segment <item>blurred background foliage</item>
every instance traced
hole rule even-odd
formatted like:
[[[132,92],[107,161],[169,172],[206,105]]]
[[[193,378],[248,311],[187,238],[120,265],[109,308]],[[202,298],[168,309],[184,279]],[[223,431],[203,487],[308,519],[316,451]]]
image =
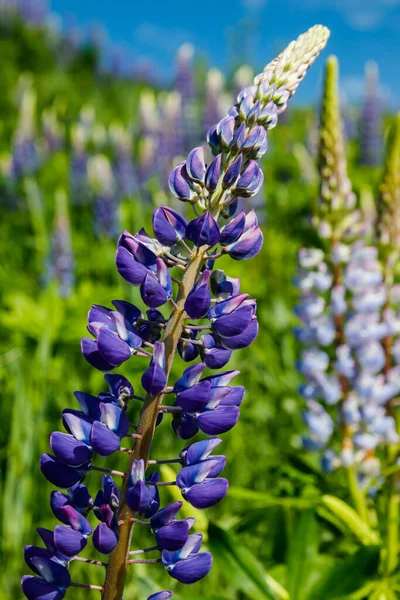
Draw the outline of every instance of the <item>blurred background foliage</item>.
[[[61,409],[75,406],[74,390],[96,393],[105,390],[102,376],[87,364],[80,354],[79,340],[85,333],[87,311],[92,303],[109,305],[112,299],[138,300],[137,293],[118,277],[114,264],[116,238],[121,229],[151,228],[151,213],[156,204],[168,202],[165,190],[167,168],[204,137],[203,107],[209,106],[204,82],[211,80],[204,63],[191,63],[187,47],[181,54],[174,91],[161,90],[146,76],[126,77],[100,66],[100,48],[92,41],[78,47],[69,36],[59,37],[49,26],[23,15],[2,13],[0,24],[0,205],[0,283],[2,306],[0,317],[0,384],[2,392],[0,430],[0,590],[4,599],[20,598],[19,579],[26,572],[22,552],[24,544],[38,543],[36,525],[52,528],[54,519],[49,508],[50,485],[39,472],[39,455],[47,450],[50,431],[61,428]],[[308,217],[316,198],[315,143],[317,120],[313,109],[297,108],[294,98],[286,116],[270,136],[270,148],[265,160],[265,185],[256,203],[264,222],[265,244],[262,252],[252,262],[229,264],[228,275],[242,278],[242,289],[257,298],[260,335],[250,348],[235,353],[229,368],[239,368],[247,393],[238,427],[224,437],[224,452],[228,458],[226,474],[232,485],[225,502],[197,517],[199,530],[208,531],[206,542],[213,552],[216,565],[207,579],[184,591],[157,567],[135,566],[124,598],[143,598],[162,586],[175,587],[176,598],[312,600],[367,597],[371,578],[376,580],[379,550],[375,543],[361,543],[356,527],[334,516],[320,499],[324,493],[347,498],[341,475],[326,475],[301,447],[302,403],[296,391],[300,380],[295,368],[298,346],[292,333],[296,292],[292,284],[297,248],[313,244]],[[353,108],[348,120],[350,175],[367,208],[378,179],[380,169],[360,162],[363,147],[358,138],[359,112]],[[174,112],[174,102],[183,107],[188,76],[199,91],[192,92],[181,144],[174,154],[170,146],[177,141],[159,130]],[[156,434],[154,457],[174,456],[182,445],[170,432],[166,417]],[[100,583],[100,572],[74,563],[74,581]],[[239,76],[252,77],[244,70],[222,82],[223,94],[232,101]],[[135,384],[144,365],[135,358],[122,371]],[[132,187],[123,190],[117,162],[123,156]],[[148,545],[145,536],[135,530],[134,546]],[[101,480],[93,473],[87,478],[93,491]],[[73,589],[74,599],[79,600],[88,592]],[[383,138],[383,129],[374,135],[378,147]],[[177,360],[174,377],[184,368]]]

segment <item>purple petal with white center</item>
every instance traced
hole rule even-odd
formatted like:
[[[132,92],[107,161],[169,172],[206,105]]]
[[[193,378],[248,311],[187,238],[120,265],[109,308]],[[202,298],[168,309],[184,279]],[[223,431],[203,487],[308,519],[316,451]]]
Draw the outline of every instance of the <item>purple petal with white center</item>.
[[[70,576],[68,571],[65,566],[52,559],[50,559],[43,555],[41,556],[31,557],[31,561],[36,568],[40,573],[44,580],[55,585],[61,589],[66,589],[70,583]]]
[[[53,584],[49,584],[42,578],[30,576],[23,576],[21,582],[22,591],[28,600],[62,600],[65,595],[65,590],[60,590]]]
[[[224,498],[228,490],[229,484],[228,480],[224,478],[218,478],[216,479],[207,479],[199,484],[195,484],[188,489],[182,490],[182,494],[186,501],[187,501],[193,506],[198,509],[205,509],[217,504],[220,500]]]
[[[253,318],[250,322],[246,329],[239,334],[235,336],[229,337],[224,337],[220,336],[222,346],[227,349],[232,350],[244,348],[250,345],[258,335],[258,322],[256,318]]]
[[[242,402],[244,397],[245,389],[243,386],[235,386],[231,387],[229,393],[221,400],[220,405],[227,406],[233,405],[240,406]]]
[[[168,299],[172,297],[172,282],[170,274],[167,266],[161,258],[157,258],[157,275],[158,279],[166,294]]]
[[[210,391],[209,399],[206,406],[207,410],[213,409],[219,405],[227,395],[229,395],[230,390],[230,386],[224,387],[220,386],[218,387],[213,387]]]
[[[35,574],[41,575],[40,571],[32,561],[32,558],[42,557],[49,561],[52,557],[52,555],[48,549],[43,548],[36,546],[30,545],[24,546],[24,559],[26,563]]]
[[[137,481],[133,486],[129,487],[126,493],[126,500],[127,504],[132,511],[137,512],[141,512],[145,510],[148,506],[152,500],[152,496],[150,490],[148,489],[143,481]]]
[[[168,299],[168,296],[165,290],[154,274],[149,271],[148,272],[142,284],[141,283],[140,291],[143,302],[150,308],[156,308],[166,303]]]
[[[182,520],[177,520],[173,521],[167,525],[160,528],[155,534],[156,542],[163,550],[165,549],[169,551],[175,551],[181,548],[187,541],[190,529],[194,522],[194,519],[186,519]]]
[[[199,533],[189,535],[188,539],[182,548],[174,552],[164,550],[161,557],[163,565],[171,565],[177,562],[177,561],[186,559],[190,555],[198,553],[201,547],[202,543],[203,535]]]
[[[191,179],[200,183],[204,181],[205,172],[204,149],[203,147],[196,147],[189,153],[186,164],[186,169],[188,174]]]
[[[185,310],[190,317],[194,319],[202,318],[206,316],[210,308],[211,302],[211,296],[208,282],[211,273],[209,270],[205,270],[201,275],[199,279],[190,292],[185,302]]]
[[[168,591],[164,591],[153,594],[150,596],[149,596],[148,600],[169,600],[169,598],[171,598],[173,594],[172,591],[166,590]]]
[[[226,386],[241,372],[237,370],[232,370],[223,373],[219,373],[212,375],[206,377],[205,379],[211,382],[211,387]]]
[[[135,259],[129,250],[122,246],[117,248],[116,259],[116,266],[119,273],[126,281],[132,285],[137,286],[141,284],[146,276],[148,268],[137,261]]]
[[[228,406],[220,405],[213,410],[204,412],[196,417],[196,423],[202,431],[208,435],[218,435],[226,432],[236,425],[240,415],[240,411],[238,407],[229,405]]]
[[[77,390],[74,394],[82,409],[82,410],[86,415],[95,420],[100,420],[100,400],[98,397],[78,391]]]
[[[75,439],[90,445],[90,437],[93,421],[90,417],[86,416],[83,412],[71,409],[64,409],[62,415],[63,424],[67,431],[74,436]]]
[[[184,584],[191,584],[203,578],[211,570],[212,564],[212,557],[210,553],[202,553],[189,556],[187,559],[179,561],[172,566],[167,568],[170,575],[175,579]]]
[[[58,432],[53,432],[50,437],[50,447],[56,458],[65,464],[73,466],[80,466],[89,461],[92,455],[92,451],[90,447],[83,442],[78,441],[71,435]]]
[[[134,460],[132,465],[131,470],[129,477],[129,486],[133,486],[134,485],[139,481],[140,481],[144,482],[145,472],[143,459],[138,459],[140,460]]]
[[[109,456],[119,449],[120,445],[120,436],[112,431],[104,424],[96,421],[93,425],[91,433],[91,444],[94,451],[103,457]]]
[[[153,351],[153,355],[148,369],[143,373],[141,381],[142,385],[146,392],[154,395],[160,393],[165,387],[167,380],[166,375],[164,371],[165,359],[164,355],[165,351],[163,343],[155,342]]]
[[[217,464],[217,461],[214,461],[212,457],[211,459],[207,459],[199,463],[184,467],[180,470],[177,476],[176,482],[177,486],[181,489],[190,487],[195,484],[200,483],[206,479]]]
[[[81,341],[81,349],[82,353],[85,358],[92,366],[101,371],[108,371],[113,370],[114,366],[105,360],[98,350],[96,341],[90,338],[84,337]]]
[[[186,448],[180,453],[180,457],[184,459],[185,466],[195,464],[206,459],[211,453],[222,441],[220,438],[214,437],[196,442],[192,444]]]
[[[101,553],[106,555],[111,553],[117,544],[118,542],[118,536],[115,531],[110,528],[103,522],[98,525],[93,534],[93,539],[92,539],[94,547]]]
[[[186,233],[186,237],[198,247],[200,247],[204,245],[213,246],[218,243],[220,233],[219,228],[217,223],[209,211],[207,211],[201,216],[196,218],[189,222]]]
[[[217,303],[210,309],[208,313],[208,317],[212,320],[222,316],[223,315],[227,315],[238,309],[243,303],[245,301],[249,298],[249,294],[238,294],[240,295],[233,296],[227,299]]]
[[[209,400],[211,385],[208,381],[203,381],[177,394],[176,401],[176,405],[181,407],[186,413],[195,413],[204,410]]]
[[[87,545],[87,538],[78,531],[73,530],[71,527],[64,525],[57,525],[54,529],[54,543],[59,551],[66,556],[71,557],[80,553]]]
[[[220,141],[224,147],[228,148],[231,143],[233,139],[234,130],[235,126],[235,118],[230,116],[226,116],[220,121],[217,126],[217,133],[219,136]]]
[[[142,316],[141,310],[131,303],[123,300],[113,300],[112,303],[117,310],[131,326]]]
[[[152,220],[154,233],[158,241],[165,246],[169,247],[175,245],[177,242],[185,237],[187,224],[186,220],[177,211],[165,206],[161,206],[154,210]]]
[[[174,392],[177,393],[187,389],[198,383],[204,370],[206,366],[205,363],[199,363],[190,367],[189,367],[184,371],[182,376],[177,380],[174,386]]]
[[[186,168],[186,162],[182,162],[176,167],[172,171],[169,176],[168,183],[171,193],[179,199],[183,201],[190,201],[194,199],[195,195],[189,183],[189,177]]]
[[[183,503],[181,501],[177,501],[165,507],[157,512],[151,519],[151,528],[155,531],[167,525],[173,521],[181,508]]]
[[[210,192],[214,192],[217,187],[221,173],[222,154],[218,154],[214,159],[206,171],[205,182],[206,187]]]
[[[101,323],[109,327],[112,327],[111,316],[112,310],[104,306],[100,305],[92,305],[92,306],[88,313],[88,323],[96,322]]]
[[[115,433],[121,438],[126,436],[129,430],[129,420],[126,411],[122,409],[118,406],[114,404],[108,403],[101,403],[100,406],[102,421],[109,429]]]
[[[63,488],[69,488],[78,483],[87,469],[83,467],[79,468],[75,468],[64,464],[59,461],[54,457],[48,454],[43,454],[40,459],[40,468],[44,476],[55,486]]]
[[[142,347],[142,339],[139,334],[137,330],[130,324],[122,314],[116,311],[113,311],[112,316],[113,323],[114,323],[116,332],[120,339],[125,342],[129,345],[131,349],[136,349]]]
[[[228,254],[235,260],[246,260],[254,257],[259,253],[263,245],[263,235],[261,230],[258,225],[256,225],[249,228],[236,242],[226,247]]]

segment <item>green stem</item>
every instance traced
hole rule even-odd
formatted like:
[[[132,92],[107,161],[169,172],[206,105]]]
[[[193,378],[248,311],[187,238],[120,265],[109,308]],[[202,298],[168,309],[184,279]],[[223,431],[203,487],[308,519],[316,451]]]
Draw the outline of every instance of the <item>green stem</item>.
[[[346,468],[347,479],[350,495],[352,500],[353,506],[365,523],[369,523],[369,519],[367,507],[364,493],[360,488],[358,484],[356,471],[354,467],[352,466]]]
[[[396,486],[395,475],[390,478],[389,485],[388,512],[387,515],[388,524],[387,535],[387,542],[385,566],[385,575],[388,576],[395,570],[398,564],[399,536],[399,495],[396,491],[395,486]]]
[[[133,525],[132,519],[136,514],[126,505],[126,495],[128,484],[128,476],[131,470],[134,460],[142,459],[147,467],[157,418],[163,398],[162,393],[155,396],[147,395],[144,402],[137,431],[141,436],[136,442],[127,467],[121,492],[118,520],[119,524],[118,535],[118,544],[110,556],[107,567],[102,600],[122,600],[128,565]],[[166,364],[165,369],[168,378],[170,373],[177,346],[183,330],[186,314],[184,310],[185,301],[199,274],[203,263],[207,247],[203,246],[193,255],[183,277],[176,301],[176,306],[166,327],[164,339]]]

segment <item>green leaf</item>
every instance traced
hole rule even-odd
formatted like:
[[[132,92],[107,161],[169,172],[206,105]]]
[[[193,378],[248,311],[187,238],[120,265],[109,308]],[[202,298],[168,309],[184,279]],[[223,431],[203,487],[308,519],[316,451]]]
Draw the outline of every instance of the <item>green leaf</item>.
[[[317,505],[320,500],[320,497],[310,498],[286,497],[281,498],[268,493],[251,490],[235,486],[230,486],[228,494],[232,498],[254,502],[259,506],[271,507],[276,506],[290,506],[295,508],[304,509]]]
[[[397,600],[398,598],[395,592],[391,589],[390,584],[387,580],[382,580],[375,588],[373,592],[368,596],[368,600]]]
[[[380,550],[378,546],[364,546],[357,553],[341,561],[328,570],[324,578],[314,585],[306,600],[323,600],[337,599],[343,597],[347,598],[349,594],[355,592],[364,585],[366,579],[373,576],[376,572],[379,564]]]
[[[289,600],[289,594],[278,582],[265,572],[262,565],[249,549],[246,548],[241,541],[235,538],[233,534],[211,523],[209,527],[209,544],[213,554],[217,561],[221,563],[221,570],[225,571],[238,588],[246,594],[252,600]]]
[[[334,496],[326,495],[322,496],[322,504],[337,518],[359,539],[362,544],[369,545],[374,545],[379,543],[379,539],[376,533],[365,523],[354,509],[342,500]]]
[[[306,584],[313,570],[313,564],[317,556],[318,544],[318,533],[317,524],[314,510],[303,512],[298,521],[292,539],[289,546],[287,563],[288,585],[288,589],[290,600],[301,600],[306,597]]]

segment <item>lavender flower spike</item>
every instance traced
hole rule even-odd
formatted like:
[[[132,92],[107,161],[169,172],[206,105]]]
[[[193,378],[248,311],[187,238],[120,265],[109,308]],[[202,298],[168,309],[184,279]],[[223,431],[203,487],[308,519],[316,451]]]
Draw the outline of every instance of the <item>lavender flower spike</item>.
[[[256,301],[240,293],[240,280],[214,267],[221,256],[244,261],[260,252],[264,239],[254,211],[236,213],[239,196],[250,198],[258,192],[264,178],[258,161],[268,148],[267,131],[275,126],[288,101],[327,41],[329,31],[318,25],[297,39],[255,79],[254,84],[242,90],[226,115],[209,130],[208,140],[215,157],[208,165],[204,146],[197,146],[169,175],[169,188],[174,197],[193,206],[194,215],[188,223],[176,208],[158,207],[153,214],[154,238],[141,228],[134,236],[125,230],[117,242],[116,265],[120,276],[138,289],[145,309],[123,300],[113,300],[114,309],[94,304],[88,315],[88,330],[91,336],[82,339],[82,354],[96,370],[111,371],[128,361],[145,361],[134,387],[119,373],[105,376],[109,389],[94,396],[86,390],[75,394],[81,409],[64,409],[63,422],[66,432],[53,432],[50,444],[54,455],[44,454],[41,459],[41,471],[52,484],[67,491],[51,493],[51,510],[61,522],[53,531],[39,530],[46,548],[27,548],[26,559],[35,576],[23,578],[22,589],[28,599],[61,600],[69,587],[81,586],[100,591],[103,600],[121,600],[134,563],[156,563],[181,584],[193,584],[207,575],[212,567],[212,554],[201,551],[202,533],[189,534],[195,520],[189,516],[177,518],[182,502],[162,505],[164,486],[173,486],[194,508],[203,509],[216,504],[226,496],[230,483],[222,475],[227,457],[212,453],[223,441],[219,437],[237,424],[245,391],[242,386],[230,384],[239,371],[211,372],[226,365],[234,351],[252,344],[258,332]],[[114,178],[106,157],[99,156],[88,165],[98,203],[98,223],[111,234],[116,214]],[[86,546],[92,533],[91,511],[98,520],[91,537],[96,550],[108,558],[108,562],[89,560],[106,568],[103,586],[75,583],[73,559]],[[181,53],[178,83],[180,95],[175,91],[173,100],[176,111],[183,109],[177,126],[183,126],[183,138],[188,138],[192,104],[191,92],[188,88],[188,47]],[[156,427],[165,427],[168,416],[177,438],[188,440],[201,431],[205,436],[198,442],[176,448],[175,458],[152,457]],[[138,527],[143,527],[154,540],[146,549],[130,549]],[[161,481],[160,463],[173,462],[181,465],[173,481]],[[92,498],[82,482],[90,470],[90,481],[103,472],[102,488]],[[172,365],[178,352],[190,365],[177,380],[171,381]],[[369,369],[376,359],[374,347],[366,348],[362,358]],[[98,464],[98,458],[114,454],[113,469]],[[147,600],[168,600],[173,592],[160,590]],[[377,289],[369,304],[375,305],[380,297]],[[120,452],[123,471],[115,469]],[[139,403],[140,411],[131,409],[132,402]],[[144,552],[156,553],[150,558],[141,558]],[[371,277],[376,277],[372,256]],[[379,427],[386,427],[381,417]]]

